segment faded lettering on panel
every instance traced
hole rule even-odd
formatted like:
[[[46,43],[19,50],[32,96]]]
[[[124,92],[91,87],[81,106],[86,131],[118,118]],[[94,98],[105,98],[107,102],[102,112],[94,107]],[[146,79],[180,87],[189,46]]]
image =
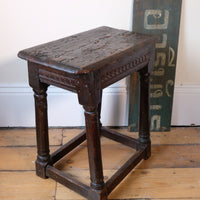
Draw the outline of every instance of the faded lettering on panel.
[[[182,0],[134,0],[133,27],[133,31],[147,34],[151,34],[158,35],[161,39],[156,43],[155,62],[154,69],[151,76],[150,98],[151,122],[151,130],[156,131],[166,131],[170,129],[171,119],[172,106],[174,87],[175,71],[176,67],[177,53],[179,30],[180,21],[181,7]],[[136,95],[139,99],[139,93],[137,88],[137,96],[134,91],[135,85],[138,80],[134,80],[130,86],[130,96],[129,129],[133,131],[138,131],[138,115],[139,117],[138,109],[138,105],[139,100],[136,100]],[[132,96],[134,96],[134,103],[132,100]]]

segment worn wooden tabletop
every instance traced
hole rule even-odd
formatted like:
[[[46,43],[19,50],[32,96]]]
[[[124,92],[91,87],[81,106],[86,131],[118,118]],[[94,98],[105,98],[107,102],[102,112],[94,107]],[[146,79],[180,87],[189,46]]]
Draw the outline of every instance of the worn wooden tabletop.
[[[132,54],[139,49],[152,42],[154,43],[155,37],[147,35],[106,27],[101,27],[95,29],[64,38],[51,42],[27,49],[22,51],[18,54],[21,58],[37,63],[48,66],[55,66],[66,71],[66,70],[74,73],[86,71],[91,71],[106,64],[111,63],[116,60],[121,58],[128,54]]]

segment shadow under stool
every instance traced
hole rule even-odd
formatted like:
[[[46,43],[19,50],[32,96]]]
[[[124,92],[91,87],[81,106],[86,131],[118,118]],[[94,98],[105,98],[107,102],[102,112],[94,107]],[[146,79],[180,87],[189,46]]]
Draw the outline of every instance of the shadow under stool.
[[[18,56],[28,61],[29,84],[33,88],[35,101],[37,148],[36,172],[38,176],[45,178],[49,177],[55,180],[85,197],[90,200],[106,200],[109,194],[142,159],[147,159],[151,156],[151,151],[149,111],[149,90],[150,74],[154,66],[155,38],[156,37],[107,27],[102,27],[61,39],[24,50],[19,52]],[[134,139],[101,126],[100,115],[102,95],[102,90],[112,84],[133,73],[138,71],[140,75],[140,105],[139,128],[139,139]],[[86,127],[84,131],[50,155],[48,134],[47,99],[47,89],[49,85],[52,85],[77,93],[79,102],[83,107],[85,111],[85,121]],[[138,150],[107,182],[104,182],[100,140],[100,136],[103,136]],[[78,146],[87,139],[90,176],[91,182],[90,186],[84,184],[55,168],[54,164],[71,151]]]

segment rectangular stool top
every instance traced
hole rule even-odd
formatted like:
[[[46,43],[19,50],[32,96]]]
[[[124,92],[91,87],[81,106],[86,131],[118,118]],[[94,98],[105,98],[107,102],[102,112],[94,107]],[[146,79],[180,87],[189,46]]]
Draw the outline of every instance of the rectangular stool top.
[[[154,36],[147,35],[121,30],[108,27],[100,27],[95,29],[81,33],[37,46],[27,49],[20,51],[18,55],[19,57],[34,63],[36,63],[71,73],[88,73],[114,61],[123,58],[127,55],[140,50],[148,45],[152,45],[155,44],[156,37]]]

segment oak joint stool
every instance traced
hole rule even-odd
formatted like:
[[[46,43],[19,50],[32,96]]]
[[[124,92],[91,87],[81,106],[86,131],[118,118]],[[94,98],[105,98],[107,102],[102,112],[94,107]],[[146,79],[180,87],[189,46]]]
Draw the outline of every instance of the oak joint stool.
[[[135,166],[143,159],[148,159],[151,154],[151,146],[149,126],[149,90],[150,74],[154,66],[155,38],[156,37],[137,33],[106,27],[102,27],[61,39],[24,50],[19,52],[18,56],[28,61],[29,84],[33,88],[35,101],[36,122],[37,150],[36,171],[37,175],[43,178],[49,177],[55,180],[85,197],[90,200],[106,200],[108,196],[112,191]],[[102,94],[102,90],[108,86],[133,73],[138,71],[140,75],[140,98],[139,139],[134,139],[101,126],[100,115]],[[47,89],[49,85],[52,85],[77,93],[79,102],[84,107],[86,127],[84,131],[50,155],[49,146],[48,130],[47,107]],[[107,182],[104,182],[100,140],[100,136],[103,136],[138,150]],[[84,184],[55,168],[54,164],[79,145],[87,139],[87,144],[91,185],[89,186]]]

